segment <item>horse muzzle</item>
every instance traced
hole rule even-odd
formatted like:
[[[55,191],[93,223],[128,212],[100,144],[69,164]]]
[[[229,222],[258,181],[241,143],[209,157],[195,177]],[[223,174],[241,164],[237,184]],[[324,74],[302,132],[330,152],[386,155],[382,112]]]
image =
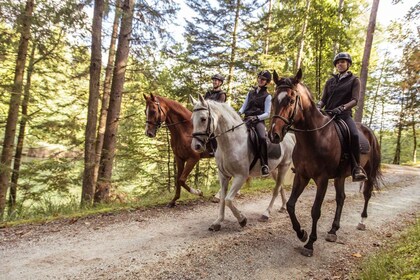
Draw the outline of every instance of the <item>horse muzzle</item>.
[[[193,138],[191,144],[191,148],[195,151],[199,153],[201,153],[205,151],[206,150],[204,142],[196,138]]]
[[[272,143],[277,144],[278,144],[283,140],[284,136],[283,134],[280,134],[276,132],[272,131],[269,134],[269,138]]]

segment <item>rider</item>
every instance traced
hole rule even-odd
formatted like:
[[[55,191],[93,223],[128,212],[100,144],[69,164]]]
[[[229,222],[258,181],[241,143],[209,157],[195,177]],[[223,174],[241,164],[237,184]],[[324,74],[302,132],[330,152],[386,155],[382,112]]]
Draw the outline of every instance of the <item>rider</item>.
[[[317,106],[320,109],[325,106],[325,110],[345,121],[349,129],[351,136],[351,152],[353,155],[351,160],[353,181],[363,181],[367,180],[367,176],[360,164],[360,152],[358,132],[356,125],[352,117],[352,111],[351,109],[357,105],[360,94],[360,82],[359,78],[352,74],[349,70],[352,63],[352,57],[346,52],[340,52],[334,58],[333,63],[338,73],[328,80],[325,84],[322,97]]]
[[[239,111],[239,114],[245,114],[245,121],[249,124],[254,125],[256,131],[259,139],[260,145],[260,154],[261,170],[262,176],[268,176],[270,172],[268,165],[267,154],[267,150],[266,133],[265,124],[264,120],[269,118],[271,109],[271,101],[272,97],[267,90],[267,86],[271,81],[271,72],[265,70],[258,73],[257,80],[257,87],[254,87],[249,91],[243,104]]]
[[[226,92],[221,89],[221,87],[224,81],[224,76],[221,76],[223,75],[217,73],[211,77],[213,86],[213,88],[208,90],[203,98],[217,101],[222,103],[226,102],[226,96],[227,96]],[[213,156],[215,152],[217,147],[217,143],[216,139],[212,138],[209,142],[206,147],[210,155]]]

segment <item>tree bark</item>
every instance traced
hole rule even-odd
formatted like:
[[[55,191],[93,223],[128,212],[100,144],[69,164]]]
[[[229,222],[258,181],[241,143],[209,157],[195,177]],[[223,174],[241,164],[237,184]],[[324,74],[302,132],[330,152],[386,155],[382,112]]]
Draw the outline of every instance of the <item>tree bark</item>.
[[[104,135],[106,127],[106,122],[108,110],[110,93],[111,89],[111,83],[112,73],[114,68],[115,58],[115,51],[116,42],[118,35],[119,22],[121,17],[120,6],[122,1],[117,0],[115,6],[115,13],[112,32],[108,56],[108,60],[107,65],[105,72],[105,76],[103,90],[103,94],[101,102],[101,112],[98,127],[98,129],[95,150],[96,155],[95,159],[94,178],[94,185],[96,186],[98,175],[101,155],[104,139]]]
[[[104,6],[103,0],[95,0],[94,7],[94,13],[92,23],[92,33],[91,56],[90,71],[89,94],[87,121],[85,131],[85,144],[84,167],[83,184],[82,189],[81,204],[84,205],[84,204],[88,205],[92,203],[95,189],[94,170],[95,172],[95,149],[96,131],[99,93],[100,89],[100,81],[102,57],[101,43],[102,29],[102,21]]]
[[[395,152],[393,162],[393,164],[400,164],[401,150],[401,139],[404,121],[404,97],[403,99],[404,94],[402,94],[401,99],[401,106],[398,123],[397,126],[397,140]]]
[[[375,28],[376,24],[376,18],[379,4],[379,0],[373,0],[373,2],[369,21],[366,39],[365,44],[363,57],[361,71],[360,76],[361,86],[361,90],[357,109],[354,118],[356,122],[362,122],[365,94],[368,75],[368,69],[370,56]]]
[[[31,35],[30,30],[34,5],[34,0],[27,0],[24,12],[21,16],[21,22],[19,23],[21,36],[20,39],[15,70],[14,83],[12,88],[8,114],[6,124],[4,135],[3,147],[0,162],[0,220],[2,220],[6,204],[6,197],[10,179],[12,156],[13,151],[20,105],[23,85],[23,79],[29,41]]]
[[[266,33],[265,50],[265,55],[269,54],[268,53],[269,47],[269,40],[271,24],[272,14],[272,0],[269,0],[269,8],[268,13],[267,26]],[[307,0],[309,1],[311,0]]]
[[[107,122],[100,164],[97,187],[94,200],[96,203],[101,202],[105,202],[108,200],[111,187],[111,180],[114,157],[115,157],[116,142],[120,113],[127,61],[128,61],[129,45],[131,37],[134,5],[134,0],[125,0],[122,9],[122,17],[117,50],[116,55],[116,60],[112,82],[109,107],[107,118]]]
[[[34,65],[34,60],[36,47],[36,43],[32,45],[31,53],[29,58],[28,69],[26,75],[26,83],[24,87],[24,93],[22,102],[21,107],[21,118],[20,120],[18,137],[14,160],[13,161],[13,167],[11,181],[9,196],[8,205],[8,210],[9,216],[15,208],[16,204],[17,188],[23,148],[23,145],[25,136],[26,124],[28,120],[28,107],[30,96],[31,81]]]
[[[235,64],[237,40],[237,32],[239,23],[240,7],[240,0],[238,0],[236,6],[236,11],[235,15],[234,28],[232,34],[231,54],[229,64],[229,72],[227,84],[228,84],[227,95],[231,96],[232,91],[233,77],[234,68]]]
[[[296,66],[294,73],[295,72],[301,67],[301,62],[304,49],[305,37],[308,21],[309,12],[310,6],[311,1],[309,0],[306,1],[306,6],[304,22],[302,27],[301,36],[298,53],[295,66]]]

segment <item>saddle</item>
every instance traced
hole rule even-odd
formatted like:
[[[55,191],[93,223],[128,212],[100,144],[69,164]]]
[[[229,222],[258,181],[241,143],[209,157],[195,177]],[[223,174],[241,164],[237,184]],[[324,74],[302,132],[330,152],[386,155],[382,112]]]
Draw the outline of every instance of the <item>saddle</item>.
[[[334,125],[337,132],[338,137],[340,141],[343,153],[341,158],[348,159],[350,156],[350,132],[348,127],[346,123],[342,119],[336,118],[334,121]],[[370,149],[370,145],[367,138],[365,136],[360,130],[358,130],[359,144],[360,153],[365,154],[369,153]]]
[[[260,157],[260,141],[258,137],[255,128],[256,127],[250,126],[247,127],[248,133],[248,141],[252,149],[254,156],[254,157],[250,165],[249,170],[253,168]],[[267,153],[268,159],[276,159],[280,157],[281,155],[281,150],[280,145],[271,143],[268,139],[268,137],[266,137],[267,147]]]

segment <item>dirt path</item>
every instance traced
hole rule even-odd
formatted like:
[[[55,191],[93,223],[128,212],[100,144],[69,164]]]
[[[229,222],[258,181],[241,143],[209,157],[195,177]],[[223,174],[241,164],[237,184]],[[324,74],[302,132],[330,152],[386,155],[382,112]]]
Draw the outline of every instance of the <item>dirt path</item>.
[[[346,279],[357,263],[367,254],[373,252],[398,235],[400,231],[418,215],[420,207],[420,169],[400,166],[385,166],[384,179],[387,186],[371,200],[366,232],[354,229],[360,220],[363,198],[358,191],[358,184],[347,183],[347,194],[337,243],[329,243],[324,240],[327,231],[331,225],[335,209],[335,190],[330,187],[323,205],[315,251],[312,258],[303,257],[297,251],[302,245],[293,231],[287,214],[276,211],[268,223],[261,223],[256,220],[268,204],[271,194],[264,194],[258,197],[239,198],[235,203],[248,218],[248,225],[242,229],[228,209],[221,232],[209,232],[207,228],[217,216],[217,205],[209,202],[198,202],[194,205],[179,206],[174,209],[159,208],[76,220],[59,221],[47,224],[0,229],[0,279]],[[308,187],[297,204],[297,213],[304,228],[310,230],[310,210],[315,193],[313,187]]]

